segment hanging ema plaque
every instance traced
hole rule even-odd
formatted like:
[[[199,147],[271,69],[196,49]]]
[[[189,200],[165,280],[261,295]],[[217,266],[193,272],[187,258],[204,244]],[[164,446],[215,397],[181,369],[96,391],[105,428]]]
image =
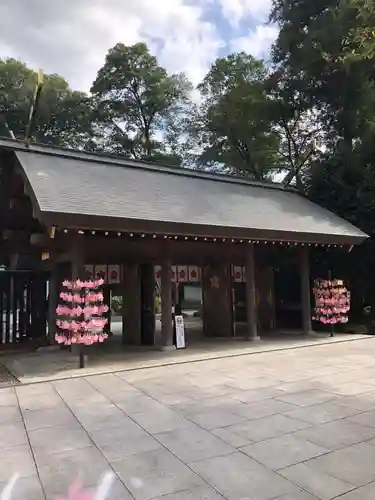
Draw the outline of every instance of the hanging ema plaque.
[[[347,314],[350,309],[350,293],[345,286],[343,281],[338,279],[330,280],[317,279],[314,283],[313,292],[315,299],[315,308],[314,315],[312,319],[330,327],[331,335],[333,337],[334,325],[339,324],[344,324],[348,322],[348,318]]]
[[[71,281],[66,279],[62,284],[64,291],[60,293],[60,298],[64,302],[56,308],[57,319],[56,323],[58,331],[55,336],[56,343],[70,346],[75,345],[90,345],[104,342],[108,336],[103,330],[108,320],[104,316],[108,311],[108,306],[103,303],[104,298],[101,289],[105,281],[101,280],[88,280],[84,281],[78,280]],[[84,357],[82,347],[80,350],[80,367],[84,368]]]

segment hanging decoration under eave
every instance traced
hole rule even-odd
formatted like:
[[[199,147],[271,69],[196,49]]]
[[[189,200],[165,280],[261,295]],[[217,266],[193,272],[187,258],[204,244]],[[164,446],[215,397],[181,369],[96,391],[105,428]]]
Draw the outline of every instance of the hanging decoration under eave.
[[[63,303],[58,306],[56,311],[58,317],[56,323],[58,330],[55,337],[57,343],[67,345],[90,345],[104,342],[109,336],[102,330],[109,320],[102,316],[108,312],[108,306],[103,303],[104,297],[100,289],[104,283],[103,279],[85,281],[77,280],[71,281],[66,279],[62,284],[64,290],[60,294]],[[82,348],[80,351],[80,367],[84,367],[84,358]]]
[[[331,333],[333,337],[334,325],[339,324],[344,324],[348,322],[348,313],[350,310],[350,293],[347,289],[343,281],[338,279],[332,280],[316,279],[314,282],[313,292],[315,299],[315,308],[314,315],[312,319],[330,327]]]

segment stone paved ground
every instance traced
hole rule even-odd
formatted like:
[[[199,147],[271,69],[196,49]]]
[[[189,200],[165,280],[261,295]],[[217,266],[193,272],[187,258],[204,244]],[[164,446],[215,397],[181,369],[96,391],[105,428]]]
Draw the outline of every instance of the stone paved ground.
[[[87,377],[4,389],[0,390],[0,488],[15,471],[21,476],[12,500],[33,500],[52,499],[57,494],[66,494],[71,481],[78,476],[86,488],[96,485],[101,474],[110,468],[117,474],[111,499],[217,500],[225,498],[229,500],[312,500],[316,499],[375,500],[375,339],[364,340],[254,355]]]

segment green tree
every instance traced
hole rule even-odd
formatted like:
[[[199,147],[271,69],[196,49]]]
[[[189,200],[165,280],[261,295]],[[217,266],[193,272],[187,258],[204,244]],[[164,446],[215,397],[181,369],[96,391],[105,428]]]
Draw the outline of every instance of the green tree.
[[[149,159],[154,157],[167,159],[173,156],[177,144],[167,140],[171,136],[170,129],[177,126],[182,114],[186,112],[189,100],[189,93],[191,86],[184,75],[168,75],[167,71],[159,65],[156,58],[150,54],[147,45],[140,43],[129,47],[119,43],[108,52],[104,66],[100,69],[91,89],[97,104],[96,118],[97,124],[103,131],[105,137],[104,142],[104,148],[135,158]]]
[[[271,103],[265,84],[267,76],[267,70],[263,61],[257,60],[244,52],[217,59],[198,88],[202,96],[202,102],[196,106],[191,122],[191,131],[196,145],[198,161],[202,165],[244,175],[260,180],[266,178],[275,163],[278,140],[277,134],[272,130],[272,118]]]
[[[273,0],[272,20],[280,25],[280,33],[274,48],[273,57],[279,72],[284,75],[285,85],[291,88],[297,88],[310,107],[318,110],[326,131],[331,140],[330,148],[345,148],[349,157],[355,140],[362,135],[374,113],[374,89],[372,79],[373,69],[369,61],[364,61],[360,64],[349,61],[343,63],[347,49],[348,36],[358,25],[358,11],[349,0],[321,0],[312,2],[308,0],[295,1],[291,0]]]
[[[289,96],[298,91],[299,97],[295,108],[298,112],[301,101],[305,109],[318,114],[315,122],[323,128],[323,146],[319,155],[311,158],[304,172],[305,189],[310,198],[348,220],[359,227],[371,236],[375,235],[374,217],[375,213],[375,176],[374,119],[375,113],[374,58],[368,50],[357,57],[356,50],[363,47],[355,36],[362,32],[366,22],[359,7],[365,3],[361,0],[319,0],[312,2],[308,0],[273,0],[272,20],[278,22],[281,31],[273,51],[273,59],[283,88],[289,89],[290,95],[282,97],[283,105],[293,103]],[[338,274],[349,281],[355,304],[355,312],[362,312],[364,303],[375,305],[375,287],[369,278],[375,270],[375,248],[371,240],[342,257],[332,253],[326,254],[330,267]]]
[[[65,79],[57,75],[45,75],[43,88],[36,116],[35,128],[33,132],[34,140],[48,144],[69,147],[83,147],[91,141],[92,137],[91,125],[92,103],[88,96],[84,93],[72,91]],[[0,135],[9,136],[11,130],[17,139],[24,139],[29,118],[29,111],[37,80],[37,74],[23,63],[13,59],[0,60]]]
[[[361,60],[364,59],[375,59],[375,6],[373,0],[350,0],[350,5],[357,10],[357,26],[351,30],[348,40],[348,58],[353,59],[353,58]]]

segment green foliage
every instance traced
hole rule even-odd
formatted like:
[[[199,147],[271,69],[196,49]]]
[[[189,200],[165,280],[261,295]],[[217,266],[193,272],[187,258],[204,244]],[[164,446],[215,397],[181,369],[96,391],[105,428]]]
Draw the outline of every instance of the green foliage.
[[[191,123],[191,133],[198,147],[199,153],[198,159],[201,165],[223,168],[227,171],[249,176],[259,180],[265,178],[274,164],[278,145],[278,138],[272,128],[272,121],[271,102],[265,86],[267,71],[263,61],[257,60],[244,52],[217,59],[198,88],[202,95],[203,99],[202,103],[194,108]]]
[[[113,314],[118,316],[122,315],[123,309],[123,297],[121,296],[112,296],[111,299],[111,310],[113,313]]]
[[[190,86],[184,75],[168,75],[165,69],[158,65],[157,59],[149,53],[148,47],[144,43],[139,43],[133,46],[126,46],[119,43],[108,52],[104,66],[99,71],[91,90],[96,99],[97,111],[97,119],[102,125],[114,150],[135,158],[151,158],[155,154],[167,154],[171,151],[156,137],[176,124],[187,103]]]
[[[373,0],[350,0],[351,6],[357,10],[357,22],[355,27],[349,32],[348,43],[347,59],[352,60],[364,60],[362,59],[373,60],[375,57],[375,6]]]
[[[82,147],[91,139],[91,102],[86,94],[72,91],[66,81],[58,75],[46,75],[37,114],[35,128],[33,132],[36,141],[54,145],[74,147]],[[23,139],[25,135],[29,116],[30,107],[37,81],[37,75],[22,62],[12,59],[0,60],[0,135],[8,137],[10,129],[18,139]]]
[[[374,3],[366,0],[298,0],[273,0],[272,19],[280,24],[280,34],[273,50],[273,59],[275,64],[281,105],[293,109],[293,99],[298,95],[295,110],[308,110],[317,116],[310,127],[315,123],[322,132],[319,154],[311,155],[303,170],[304,188],[311,199],[324,206],[356,225],[373,237],[375,233],[375,152],[374,144],[375,88],[374,55],[369,30],[373,24]],[[371,239],[348,254],[339,255],[330,253],[328,257],[330,269],[347,280],[353,292],[354,311],[363,314],[363,304],[375,304],[375,287],[370,277],[375,270],[375,246]]]

